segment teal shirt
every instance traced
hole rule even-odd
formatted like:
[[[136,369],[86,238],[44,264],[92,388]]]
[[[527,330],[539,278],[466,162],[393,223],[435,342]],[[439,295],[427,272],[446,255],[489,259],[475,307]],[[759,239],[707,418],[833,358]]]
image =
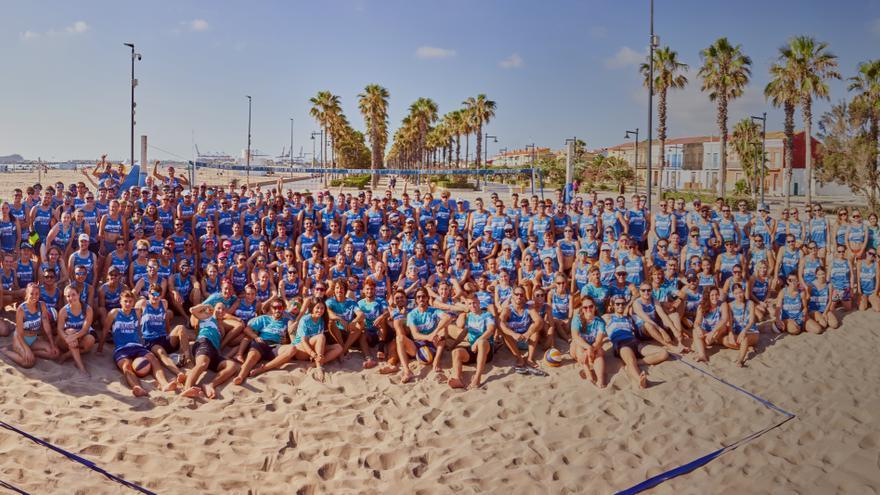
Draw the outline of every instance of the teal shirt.
[[[577,332],[588,344],[593,344],[600,333],[605,333],[605,322],[601,317],[595,316],[591,322],[585,325],[581,318],[580,312],[575,314],[572,320],[571,327],[572,331]]]
[[[292,318],[287,313],[282,313],[281,319],[275,320],[271,315],[261,315],[251,319],[247,324],[257,333],[259,337],[265,341],[276,344],[280,343],[287,328],[288,323]]]
[[[365,315],[366,331],[374,331],[374,323],[382,314],[385,310],[386,307],[384,301],[379,299],[375,299],[371,302],[366,299],[361,299],[357,304],[357,310]]]
[[[604,314],[609,291],[607,287],[603,286],[597,287],[589,283],[581,289],[581,296],[588,296],[594,300],[598,310],[598,314]]]
[[[479,338],[483,336],[488,329],[489,325],[495,325],[495,320],[492,314],[484,311],[479,315],[468,313],[465,324],[467,333],[467,340],[470,345],[473,345]]]
[[[215,349],[219,351],[221,348],[221,335],[216,318],[213,316],[207,319],[199,321],[197,338],[205,338],[213,345]]]
[[[328,308],[338,317],[348,323],[354,320],[355,316],[355,311],[358,307],[358,303],[351,299],[346,298],[346,299],[340,302],[334,297],[330,297],[325,302]]]
[[[223,302],[225,307],[230,308],[237,300],[237,296],[234,295],[228,299],[223,298],[222,294],[219,292],[210,295],[204,300],[202,304],[208,305],[213,307],[217,302]]]
[[[299,344],[304,340],[321,334],[325,331],[323,319],[314,320],[312,316],[309,315],[302,318],[299,322],[295,337],[292,343],[294,346]]]
[[[419,333],[423,335],[427,335],[433,332],[437,327],[440,321],[442,313],[439,309],[433,307],[429,307],[424,312],[416,308],[409,312],[407,319],[407,324],[414,326]]]

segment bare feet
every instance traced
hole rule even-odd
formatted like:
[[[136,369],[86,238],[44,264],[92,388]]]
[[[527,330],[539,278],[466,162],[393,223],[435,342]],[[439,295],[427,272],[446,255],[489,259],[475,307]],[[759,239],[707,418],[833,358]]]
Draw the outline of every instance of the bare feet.
[[[167,383],[162,389],[163,391],[167,392],[171,392],[177,390],[180,385],[177,380],[171,380],[173,381]]]
[[[435,379],[437,382],[442,383],[447,382],[448,379],[443,371],[441,370],[434,369],[433,371]]]
[[[258,364],[255,368],[250,371],[249,376],[250,377],[255,377],[263,373],[264,372],[263,368],[265,367],[261,364]]]
[[[647,387],[647,376],[645,372],[641,372],[639,376],[638,387],[642,389],[648,388]]]
[[[532,368],[537,368],[539,367],[538,363],[531,359],[528,359],[525,361],[528,366]]]
[[[463,383],[459,378],[454,377],[448,380],[448,384],[451,388],[456,389],[462,389],[465,387]]]
[[[215,399],[217,396],[216,390],[213,384],[208,383],[204,385],[204,393],[207,399]]]
[[[183,373],[179,373],[176,377],[176,381],[180,384],[182,385],[185,383],[186,379],[186,375]]]
[[[482,384],[480,379],[476,376],[474,376],[468,386],[469,389],[475,389],[480,388]]]
[[[406,369],[401,376],[401,380],[400,383],[403,384],[410,382],[413,378],[413,374],[408,370],[410,369]]]
[[[197,398],[201,394],[201,390],[202,389],[197,386],[193,386],[186,390],[180,394],[184,397],[193,398]]]
[[[245,379],[243,376],[239,375],[234,378],[233,382],[235,385],[239,385],[239,386],[243,384]]]
[[[317,367],[314,372],[313,377],[316,381],[321,382],[323,383],[325,379],[325,373],[323,369],[324,368]]]
[[[379,370],[380,375],[381,374],[391,374],[396,373],[399,371],[399,367],[391,365],[387,365]]]
[[[366,360],[365,360],[363,365],[364,369],[371,369],[377,366],[377,362],[371,357],[370,357]]]
[[[140,386],[133,386],[132,391],[133,395],[137,397],[143,397],[148,396],[148,392]]]

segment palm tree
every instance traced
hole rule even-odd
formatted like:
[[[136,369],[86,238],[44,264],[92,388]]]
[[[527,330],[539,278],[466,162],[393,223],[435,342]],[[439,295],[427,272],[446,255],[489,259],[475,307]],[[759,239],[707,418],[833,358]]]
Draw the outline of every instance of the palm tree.
[[[728,116],[727,111],[729,101],[741,96],[750,77],[751,59],[742,52],[741,45],[732,46],[726,37],[721,37],[710,46],[701,51],[701,56],[703,63],[698,75],[703,79],[701,90],[709,93],[710,101],[717,102],[717,120],[721,137],[721,159],[718,188],[720,197],[724,195],[726,188],[727,154],[727,141],[728,137],[727,122]]]
[[[377,84],[370,84],[365,87],[364,93],[359,94],[359,108],[364,118],[371,145],[371,188],[376,189],[378,182],[377,169],[382,165],[384,148],[387,142],[387,109],[389,94],[387,89]]]
[[[765,97],[770,100],[771,104],[776,107],[784,107],[784,133],[785,137],[783,167],[783,185],[786,209],[790,207],[790,199],[792,172],[793,148],[794,135],[795,131],[794,115],[798,99],[798,94],[796,88],[796,77],[792,70],[791,60],[786,56],[786,47],[781,47],[777,62],[771,65],[770,70],[771,79],[764,91]]]
[[[464,118],[464,116],[461,110],[454,110],[444,115],[444,120],[449,128],[451,134],[454,138],[455,144],[455,167],[460,168],[460,144]]]
[[[848,87],[849,91],[858,91],[858,93],[854,98],[854,102],[866,110],[869,121],[869,131],[872,142],[876,145],[880,139],[880,59],[859,64],[857,76],[849,78],[850,83]]]
[[[437,106],[435,102],[428,98],[421,97],[414,102],[410,107],[410,116],[417,132],[415,146],[416,156],[419,162],[424,166],[425,162],[426,139],[429,128],[432,123],[437,120],[438,112]]]
[[[751,191],[754,198],[756,190],[753,186],[758,183],[760,171],[760,162],[755,145],[756,143],[760,143],[761,129],[759,125],[749,118],[745,118],[735,124],[732,135],[731,142],[732,146],[740,161],[741,167],[744,173],[747,187],[747,190]]]
[[[482,127],[487,124],[495,116],[496,102],[488,99],[485,94],[479,94],[476,98],[470,97],[466,100],[463,103],[471,115],[474,128],[476,132],[476,168],[479,169],[481,164],[482,138]]]
[[[665,164],[665,144],[667,136],[667,90],[672,89],[683,89],[688,82],[687,77],[680,73],[688,70],[689,65],[679,62],[677,52],[672,50],[667,46],[660,48],[654,52],[654,63],[655,77],[653,82],[654,90],[658,95],[658,138],[660,142],[660,180],[658,186],[658,197],[662,197],[663,171]],[[641,63],[640,70],[644,77],[644,83],[647,88],[651,84],[650,63]]]
[[[791,59],[792,69],[796,78],[804,125],[805,143],[805,172],[807,183],[807,203],[811,203],[815,187],[813,179],[811,123],[812,119],[812,102],[814,98],[828,99],[830,90],[827,83],[828,79],[840,79],[841,75],[837,71],[837,57],[827,50],[828,44],[807,36],[800,36],[790,39],[786,57]]]
[[[465,168],[468,168],[469,146],[469,136],[473,129],[473,118],[471,113],[468,108],[463,108],[459,110],[462,116],[462,120],[460,130],[461,134],[464,136],[465,142]]]

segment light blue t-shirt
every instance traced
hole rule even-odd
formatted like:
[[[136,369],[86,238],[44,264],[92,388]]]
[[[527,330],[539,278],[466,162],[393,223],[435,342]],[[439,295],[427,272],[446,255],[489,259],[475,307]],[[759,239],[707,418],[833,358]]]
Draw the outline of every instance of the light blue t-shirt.
[[[469,312],[466,320],[467,340],[470,345],[473,345],[479,338],[483,336],[488,329],[488,325],[495,325],[495,320],[492,314],[485,311],[478,315]]]
[[[314,320],[311,315],[309,315],[302,318],[299,322],[295,337],[292,343],[293,345],[297,345],[302,342],[304,338],[310,338],[321,334],[325,331],[323,319]]]
[[[354,320],[355,316],[355,311],[358,307],[358,303],[356,301],[347,298],[342,301],[338,301],[335,297],[330,297],[325,302],[327,306],[333,313],[346,322],[350,322]]]
[[[575,314],[572,320],[571,327],[572,331],[576,332],[589,344],[593,344],[600,333],[605,333],[605,321],[596,315],[591,322],[585,325],[581,318],[580,312]]]
[[[433,332],[437,327],[440,321],[442,313],[438,308],[428,307],[425,311],[421,311],[418,307],[409,312],[407,319],[407,324],[414,326],[419,333],[423,335],[427,335]]]
[[[384,301],[379,299],[374,299],[373,301],[369,301],[366,299],[361,299],[357,304],[357,310],[364,314],[367,331],[373,331],[374,322],[380,317],[385,310],[386,306]]]
[[[252,328],[257,333],[259,337],[265,341],[276,344],[280,343],[287,328],[288,323],[293,318],[288,314],[282,312],[282,317],[278,320],[269,315],[260,315],[248,321],[248,326]]]
[[[204,300],[202,304],[213,306],[219,302],[223,302],[225,307],[228,308],[232,306],[237,300],[237,296],[233,295],[228,299],[224,298],[220,292],[217,292],[210,295]]]
[[[197,338],[204,338],[211,342],[215,349],[219,351],[221,348],[221,335],[216,318],[214,316],[204,320],[200,320],[198,326],[198,334]]]

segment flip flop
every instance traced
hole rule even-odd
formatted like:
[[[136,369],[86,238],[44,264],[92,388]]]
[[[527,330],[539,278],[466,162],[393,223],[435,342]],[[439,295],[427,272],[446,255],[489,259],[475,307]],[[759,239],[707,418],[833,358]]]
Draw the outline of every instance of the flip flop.
[[[526,373],[535,376],[547,377],[547,373],[537,368],[526,368]]]
[[[518,374],[523,374],[521,375],[529,374],[529,372],[525,367],[517,366],[515,367],[514,368],[514,372]]]

